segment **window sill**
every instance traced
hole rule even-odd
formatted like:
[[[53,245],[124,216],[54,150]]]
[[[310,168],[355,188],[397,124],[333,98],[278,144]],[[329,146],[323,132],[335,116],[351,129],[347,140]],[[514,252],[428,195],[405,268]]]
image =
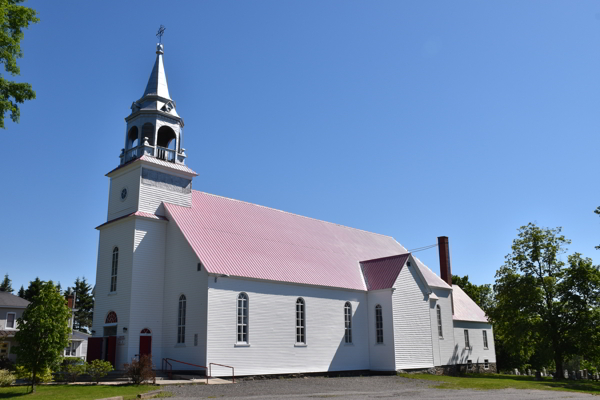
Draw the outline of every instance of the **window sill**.
[[[489,347],[484,347],[484,350],[489,350]]]
[[[375,346],[385,346],[385,343],[381,342],[383,343],[375,343]]]
[[[250,347],[250,344],[248,343],[236,343],[235,342],[234,347]]]
[[[352,343],[344,343],[344,346],[354,346],[354,344]]]
[[[296,347],[307,347],[307,344],[303,343],[297,343],[293,346]]]
[[[116,290],[115,292],[110,292],[109,291],[108,296],[112,296],[117,295],[117,294]]]
[[[186,343],[178,343],[173,347],[178,348],[183,348],[188,347],[184,344]]]

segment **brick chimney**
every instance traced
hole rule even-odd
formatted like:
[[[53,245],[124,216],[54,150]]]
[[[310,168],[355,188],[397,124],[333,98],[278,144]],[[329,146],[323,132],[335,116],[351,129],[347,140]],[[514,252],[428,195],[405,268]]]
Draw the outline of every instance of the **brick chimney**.
[[[452,277],[451,264],[449,244],[448,237],[442,236],[438,238],[438,245],[440,265],[440,275],[442,279],[450,286],[452,286]]]
[[[66,295],[67,301],[67,305],[69,309],[73,309],[75,305],[74,303],[75,301],[75,297],[74,293],[73,293]]]

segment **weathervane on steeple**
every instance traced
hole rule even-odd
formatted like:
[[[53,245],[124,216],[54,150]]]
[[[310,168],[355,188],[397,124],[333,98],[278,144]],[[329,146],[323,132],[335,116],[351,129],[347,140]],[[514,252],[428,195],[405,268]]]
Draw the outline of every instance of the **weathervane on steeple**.
[[[162,37],[166,28],[161,24],[158,31],[156,35],[159,39],[160,43],[162,43]]]

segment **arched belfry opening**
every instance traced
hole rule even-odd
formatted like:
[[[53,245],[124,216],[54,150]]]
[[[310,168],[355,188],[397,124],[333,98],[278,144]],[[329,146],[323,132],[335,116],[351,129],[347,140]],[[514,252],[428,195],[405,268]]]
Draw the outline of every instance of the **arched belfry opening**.
[[[131,149],[136,147],[140,144],[139,141],[139,137],[138,130],[137,126],[134,126],[129,129],[128,134],[128,149]]]
[[[142,127],[142,140],[146,140],[143,138],[148,138],[148,141],[151,146],[154,146],[154,140],[155,132],[154,125],[151,123],[145,123]]]
[[[176,150],[177,138],[175,131],[171,127],[167,126],[162,126],[157,133],[157,152],[158,158],[169,161],[175,161],[175,154]]]

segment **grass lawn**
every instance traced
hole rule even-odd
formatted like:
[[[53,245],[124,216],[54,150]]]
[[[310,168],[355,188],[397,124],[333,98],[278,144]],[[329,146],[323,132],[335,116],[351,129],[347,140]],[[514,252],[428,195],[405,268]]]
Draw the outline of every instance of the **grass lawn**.
[[[0,399],[7,399],[18,398],[22,399],[57,400],[91,400],[122,395],[124,399],[134,399],[138,394],[160,389],[159,387],[150,385],[121,385],[117,386],[109,385],[60,385],[50,385],[36,386],[36,393],[32,394],[27,394],[28,387],[20,386],[0,388]]]
[[[477,374],[467,375],[463,377],[439,376],[427,374],[399,374],[399,376],[414,379],[420,379],[439,382],[434,388],[447,389],[464,389],[487,390],[511,388],[518,389],[543,390],[574,391],[600,395],[600,382],[586,381],[573,381],[569,380],[559,381],[555,381],[551,378],[546,377],[539,381],[535,381],[534,377],[494,374]]]

